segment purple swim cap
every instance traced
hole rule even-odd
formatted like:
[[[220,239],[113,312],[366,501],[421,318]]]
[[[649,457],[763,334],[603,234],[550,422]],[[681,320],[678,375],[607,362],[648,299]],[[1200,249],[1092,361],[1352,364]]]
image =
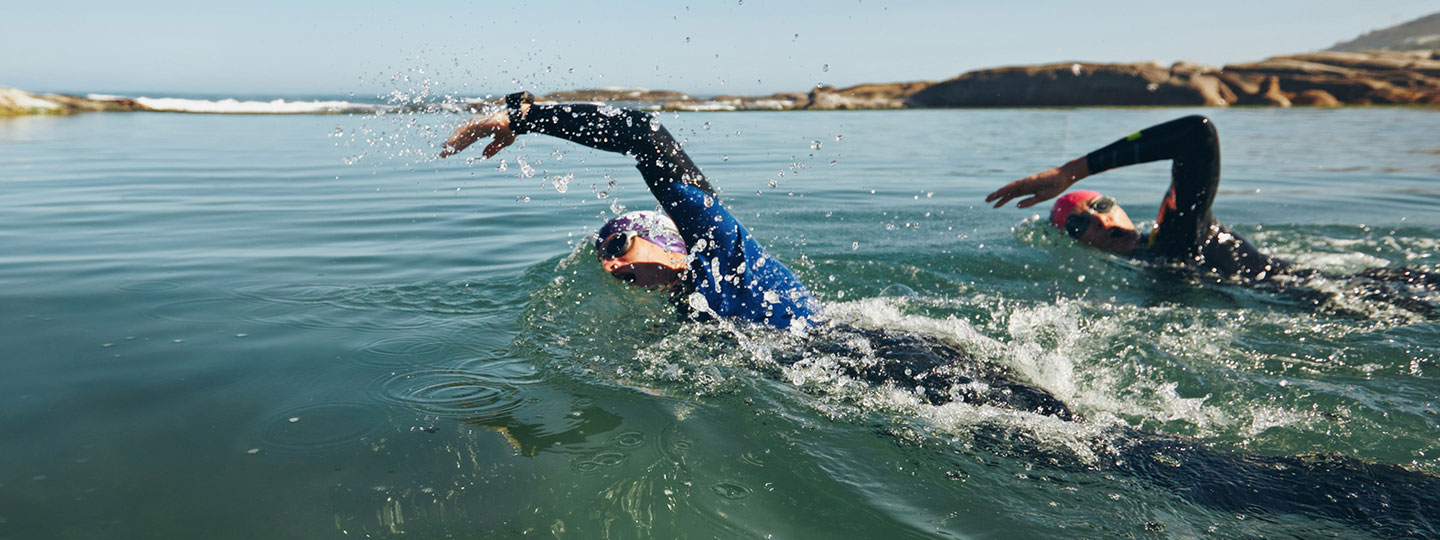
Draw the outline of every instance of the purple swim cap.
[[[638,236],[646,239],[670,252],[687,254],[688,250],[682,237],[673,221],[663,213],[652,211],[634,211],[623,214],[608,221],[598,232],[594,245],[597,251],[606,238],[620,232],[635,231]]]

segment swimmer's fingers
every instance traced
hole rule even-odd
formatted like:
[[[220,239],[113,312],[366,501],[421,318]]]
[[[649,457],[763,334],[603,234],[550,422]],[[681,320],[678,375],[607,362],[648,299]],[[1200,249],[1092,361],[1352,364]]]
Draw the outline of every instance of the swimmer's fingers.
[[[1027,208],[1049,199],[1054,195],[1048,196],[1036,195],[1018,202],[1017,201],[1016,208]]]
[[[993,192],[986,197],[986,202],[995,202],[994,207],[998,208],[1016,198],[1037,195],[1037,191],[1044,190],[1046,182],[1043,176],[1050,171],[1042,173],[1014,181]],[[1016,205],[1021,208],[1032,205],[1039,201],[1032,197]]]
[[[500,151],[514,142],[516,137],[513,133],[507,129],[502,132],[496,133],[492,142],[486,146],[482,153],[483,158],[488,158],[492,157]]]
[[[994,192],[987,196],[985,200],[987,203],[994,202],[994,208],[999,208],[1017,196],[1016,194],[1002,194],[1003,189],[998,191]]]
[[[514,141],[514,135],[509,128],[508,115],[502,110],[487,116],[477,116],[458,128],[446,141],[439,156],[443,158],[459,153],[477,141],[486,137],[494,136],[496,140],[486,147],[484,156],[489,157]]]

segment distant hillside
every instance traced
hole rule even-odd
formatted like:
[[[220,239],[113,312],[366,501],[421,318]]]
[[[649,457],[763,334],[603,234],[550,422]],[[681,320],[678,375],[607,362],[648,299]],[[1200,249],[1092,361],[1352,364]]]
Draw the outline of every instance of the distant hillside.
[[[1353,40],[1337,44],[1328,50],[1332,51],[1353,52],[1372,50],[1393,50],[1398,51],[1440,49],[1440,13],[1435,13],[1415,20],[1391,27],[1369,32]]]

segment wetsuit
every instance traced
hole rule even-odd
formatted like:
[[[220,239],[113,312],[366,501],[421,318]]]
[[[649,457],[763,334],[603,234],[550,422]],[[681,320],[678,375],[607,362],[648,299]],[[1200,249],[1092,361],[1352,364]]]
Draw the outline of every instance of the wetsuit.
[[[1345,280],[1365,299],[1388,303],[1433,318],[1440,317],[1440,306],[1404,289],[1409,288],[1440,293],[1440,274],[1413,268],[1376,268],[1349,275],[1326,275],[1265,254],[1248,241],[1218,222],[1210,212],[1220,178],[1220,153],[1218,137],[1211,121],[1203,116],[1192,115],[1149,127],[1086,155],[1087,166],[1091,175],[1122,166],[1167,159],[1173,160],[1171,186],[1163,201],[1153,229],[1146,242],[1131,255],[1142,260],[1179,262],[1223,277],[1268,283],[1313,304],[1326,304],[1331,293],[1270,281],[1273,276],[1286,275],[1298,278],[1324,277]]]
[[[1069,408],[1045,390],[1019,381],[999,366],[979,360],[953,346],[936,339],[834,324],[817,327],[819,302],[786,266],[771,256],[718,200],[709,182],[677,142],[653,116],[642,112],[592,104],[531,105],[526,113],[520,106],[531,98],[525,93],[506,96],[511,131],[516,134],[536,133],[554,136],[598,149],[633,156],[648,187],[677,226],[692,255],[684,285],[670,296],[684,318],[706,320],[719,317],[743,320],[783,330],[799,323],[815,328],[802,348],[775,355],[778,362],[788,365],[819,354],[834,358],[848,375],[876,384],[890,384],[909,389],[924,387],[923,397],[933,403],[956,401],[1002,406],[1071,419]]]
[[[1227,277],[1261,280],[1292,269],[1292,264],[1264,254],[1251,243],[1217,221],[1210,211],[1220,181],[1220,151],[1218,138],[1212,122],[1203,116],[1192,115],[1150,127],[1088,154],[1085,159],[1091,175],[1118,167],[1166,159],[1173,160],[1171,185],[1162,203],[1155,227],[1144,244],[1132,254],[1137,259],[1179,261]]]
[[[533,105],[522,115],[518,104],[527,96],[508,96],[511,131],[516,134],[535,133],[546,134],[602,150],[630,155],[637,160],[637,167],[651,191],[678,228],[691,254],[686,284],[671,298],[683,315],[695,320],[706,320],[716,317],[734,318],[785,329],[798,322],[815,323],[819,306],[814,297],[787,267],[772,257],[719,201],[707,179],[666,129],[652,116],[643,112],[591,104]]]

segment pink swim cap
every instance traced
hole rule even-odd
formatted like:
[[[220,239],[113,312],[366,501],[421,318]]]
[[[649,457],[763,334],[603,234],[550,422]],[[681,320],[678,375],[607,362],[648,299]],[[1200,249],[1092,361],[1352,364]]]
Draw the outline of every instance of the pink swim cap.
[[[1057,199],[1053,205],[1050,214],[1050,221],[1057,228],[1064,229],[1066,220],[1076,207],[1081,203],[1101,196],[1099,192],[1088,190],[1078,190],[1066,194]]]

